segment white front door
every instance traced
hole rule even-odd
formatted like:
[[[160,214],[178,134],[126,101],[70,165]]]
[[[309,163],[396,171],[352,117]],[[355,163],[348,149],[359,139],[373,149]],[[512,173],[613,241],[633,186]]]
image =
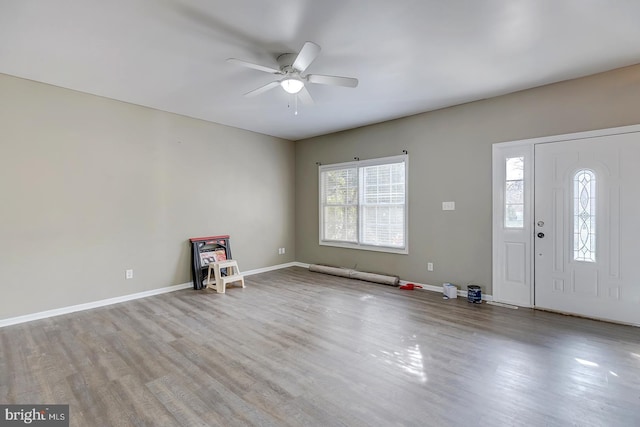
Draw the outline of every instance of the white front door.
[[[640,133],[630,133],[535,145],[534,260],[535,287],[534,304],[540,308],[640,325]]]

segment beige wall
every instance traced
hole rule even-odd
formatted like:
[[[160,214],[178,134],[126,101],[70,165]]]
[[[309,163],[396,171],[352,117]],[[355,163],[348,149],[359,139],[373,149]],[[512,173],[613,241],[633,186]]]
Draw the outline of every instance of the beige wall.
[[[574,80],[335,134],[296,142],[296,245],[298,262],[320,263],[399,275],[402,279],[435,285],[450,282],[463,286],[469,283],[482,285],[484,293],[491,293],[491,147],[492,143],[640,123],[640,65]],[[399,255],[318,246],[318,176],[316,162],[325,164],[351,161],[354,156],[364,159],[400,154],[405,148],[409,153],[409,255]],[[456,201],[455,212],[442,212],[442,201]],[[427,272],[426,263],[434,262],[435,271]]]
[[[584,78],[295,143],[287,141],[7,76],[0,77],[0,319],[135,293],[190,281],[188,239],[193,236],[231,233],[234,256],[245,271],[292,261],[329,264],[396,274],[406,280],[438,285],[446,281],[463,285],[469,282],[482,285],[484,292],[491,293],[491,143],[640,123],[640,65]],[[404,148],[410,152],[409,256],[318,246],[317,162],[330,163],[400,154]],[[441,201],[456,201],[456,212],[441,212]],[[231,182],[223,200],[212,193]],[[123,279],[127,267],[136,272],[133,280]],[[428,260],[436,265],[434,273],[425,271]],[[287,247],[287,255],[277,256],[277,247]]]
[[[233,254],[244,271],[293,261],[295,257],[294,236],[294,146],[292,142],[7,76],[0,74],[0,319],[109,298],[182,283],[190,282],[188,237],[230,233]],[[134,280],[124,280],[126,268],[134,268]],[[287,247],[287,255],[277,255],[277,247]]]

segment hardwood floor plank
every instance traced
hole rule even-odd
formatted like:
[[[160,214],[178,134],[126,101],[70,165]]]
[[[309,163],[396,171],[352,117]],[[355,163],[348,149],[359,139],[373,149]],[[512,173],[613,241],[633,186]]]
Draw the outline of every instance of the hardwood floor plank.
[[[406,290],[320,274],[296,267],[245,277],[247,288],[230,287],[225,294],[190,289],[0,329],[0,398],[3,403],[69,403],[72,426],[241,426],[254,425],[281,426],[566,426],[640,426],[640,329],[533,310],[469,304],[463,299],[444,301],[438,293]]]
[[[112,386],[113,391],[119,396],[123,396],[122,401],[128,413],[132,414],[132,425],[153,427],[161,425],[174,425],[178,422],[167,409],[155,396],[146,385],[143,380],[135,376],[127,375],[114,382]]]

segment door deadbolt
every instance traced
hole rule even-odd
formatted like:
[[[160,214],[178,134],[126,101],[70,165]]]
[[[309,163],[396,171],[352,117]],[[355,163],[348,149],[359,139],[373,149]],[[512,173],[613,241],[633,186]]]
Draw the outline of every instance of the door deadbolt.
[[[544,221],[538,221],[537,224],[539,227],[543,227],[544,225]]]
[[[544,238],[545,235],[543,234],[545,233],[539,232],[537,235],[538,238]]]

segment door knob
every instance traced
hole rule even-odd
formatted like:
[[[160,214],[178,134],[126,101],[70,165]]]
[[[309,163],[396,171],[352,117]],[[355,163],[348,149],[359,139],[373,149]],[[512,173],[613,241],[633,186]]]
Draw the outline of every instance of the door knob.
[[[545,235],[543,234],[545,233],[539,232],[537,235],[538,238],[544,238]]]

